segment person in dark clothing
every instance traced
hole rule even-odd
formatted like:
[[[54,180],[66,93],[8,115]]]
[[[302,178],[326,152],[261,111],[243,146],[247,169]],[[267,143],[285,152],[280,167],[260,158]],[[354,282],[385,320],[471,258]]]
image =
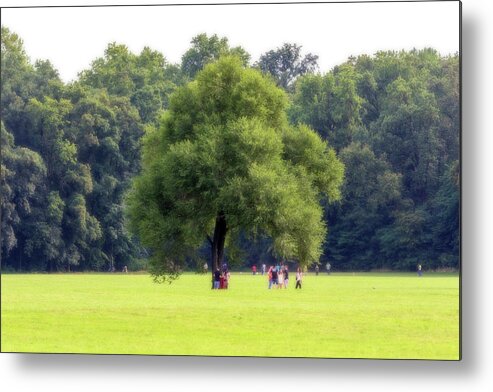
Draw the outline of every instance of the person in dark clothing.
[[[272,273],[272,285],[275,285],[277,288],[278,282],[278,273],[276,268],[273,268]]]
[[[220,270],[218,269],[217,268],[214,274],[214,284],[213,288],[215,289],[219,289],[221,274]]]
[[[296,275],[296,284],[295,289],[302,288],[301,283],[302,285],[302,278],[303,274],[301,268],[298,267]]]

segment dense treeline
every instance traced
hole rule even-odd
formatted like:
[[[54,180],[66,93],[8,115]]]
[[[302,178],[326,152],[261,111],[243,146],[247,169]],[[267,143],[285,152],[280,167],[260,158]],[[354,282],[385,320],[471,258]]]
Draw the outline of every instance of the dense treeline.
[[[125,196],[132,179],[140,171],[141,137],[160,124],[162,113],[167,109],[171,93],[194,78],[204,65],[224,55],[237,55],[245,66],[252,64],[250,56],[242,47],[231,48],[227,39],[201,34],[193,39],[180,64],[169,64],[162,54],[147,48],[134,55],[123,45],[109,44],[103,57],[97,59],[71,83],[63,83],[48,60],[31,63],[18,36],[2,26],[1,59],[1,234],[2,268],[23,271],[109,270],[127,265],[132,269],[144,267],[147,252],[127,230],[125,215]],[[431,49],[407,52],[385,52],[354,58],[326,73],[317,73],[317,55],[301,55],[301,47],[291,43],[263,54],[252,66],[266,73],[290,95],[289,119],[294,124],[307,124],[334,148],[346,168],[341,201],[324,209],[329,228],[321,263],[328,259],[336,269],[363,269],[380,268],[411,269],[419,261],[429,268],[459,267],[459,71],[457,55],[444,57]],[[261,237],[254,243],[244,238],[239,264],[246,266],[272,258],[270,240]],[[202,259],[195,257],[188,262],[191,267]]]
[[[421,51],[377,53],[374,57],[364,56],[353,58],[324,75],[309,75],[298,80],[291,109],[291,121],[307,123],[327,138],[330,144],[335,147],[346,166],[345,187],[340,205],[327,211],[331,232],[326,241],[325,256],[337,268],[361,269],[376,268],[411,269],[421,262],[429,268],[458,267],[459,259],[459,143],[460,124],[458,56],[441,57],[436,51],[429,49]]]

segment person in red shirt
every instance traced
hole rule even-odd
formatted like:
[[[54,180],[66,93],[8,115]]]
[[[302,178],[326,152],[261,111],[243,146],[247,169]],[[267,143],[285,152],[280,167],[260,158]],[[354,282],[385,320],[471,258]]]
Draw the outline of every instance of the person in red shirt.
[[[256,270],[256,265],[253,265],[252,267],[252,271],[253,275],[256,275],[257,269]]]
[[[219,284],[219,289],[224,289],[224,274],[225,273],[221,272]]]

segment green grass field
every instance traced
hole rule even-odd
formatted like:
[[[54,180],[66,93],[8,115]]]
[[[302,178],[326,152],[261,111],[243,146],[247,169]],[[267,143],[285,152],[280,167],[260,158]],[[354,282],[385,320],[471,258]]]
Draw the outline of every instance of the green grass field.
[[[1,347],[3,352],[93,353],[292,357],[440,359],[457,360],[459,356],[459,278],[457,274],[426,274],[420,279],[414,274],[361,274],[305,275],[302,290],[294,290],[294,278],[287,290],[268,290],[266,276],[233,273],[229,290],[210,290],[210,276],[186,274],[170,285],[155,284],[149,276],[144,274],[57,274],[1,275]]]

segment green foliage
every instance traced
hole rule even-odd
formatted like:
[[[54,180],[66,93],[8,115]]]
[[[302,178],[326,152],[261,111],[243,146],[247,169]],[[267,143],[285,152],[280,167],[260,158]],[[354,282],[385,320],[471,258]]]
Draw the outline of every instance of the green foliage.
[[[100,241],[90,251],[90,264],[86,268],[121,268],[129,263],[131,259],[137,255],[138,247],[133,241],[124,224],[123,203],[123,196],[130,183],[130,178],[140,169],[140,138],[143,134],[143,126],[137,110],[127,97],[116,97],[108,94],[103,90],[89,90],[78,94],[74,106],[75,117],[72,123],[71,133],[82,147],[79,156],[90,172],[87,178],[94,178],[93,184],[87,198],[88,207],[101,227]]]
[[[344,64],[329,74],[323,75],[308,75],[304,77],[296,84],[293,99],[293,104],[290,110],[290,117],[293,122],[309,124],[338,151],[352,142],[362,126],[361,115],[363,108],[363,101],[357,91],[357,84],[359,77],[351,64]]]
[[[2,231],[1,240],[1,249],[3,256],[8,256],[14,247],[19,246],[20,237],[19,232],[22,220],[32,215],[35,208],[37,194],[42,187],[45,180],[46,172],[46,168],[40,156],[29,149],[15,146],[12,134],[6,130],[2,121],[0,130],[2,156],[0,177],[1,201],[1,227]]]
[[[246,66],[250,59],[250,55],[241,47],[236,47],[230,48],[228,40],[226,37],[220,38],[215,34],[210,37],[209,38],[205,32],[194,37],[191,41],[191,47],[182,57],[182,62],[181,67],[182,71],[188,78],[193,79],[197,73],[203,69],[208,63],[218,60],[222,56],[233,55],[241,59],[242,63]]]
[[[255,66],[264,73],[272,76],[278,86],[288,91],[290,91],[296,78],[305,74],[314,72],[317,67],[318,56],[309,53],[302,58],[301,51],[302,47],[296,44],[285,43],[282,47],[267,52],[261,55]]]
[[[131,178],[140,168],[140,138],[143,133],[144,121],[153,121],[164,106],[163,99],[156,105],[156,94],[167,99],[168,80],[179,80],[171,66],[169,73],[162,55],[145,48],[139,56],[132,55],[124,46],[110,45],[103,59],[95,60],[92,69],[83,73],[80,80],[65,86],[49,62],[38,60],[33,67],[22,49],[22,40],[2,27],[2,82],[2,116],[5,120],[6,130],[2,129],[2,145],[8,145],[13,159],[2,161],[6,175],[2,177],[2,185],[8,197],[2,207],[7,220],[2,223],[2,235],[7,234],[3,250],[8,256],[7,262],[19,269],[49,270],[78,268],[83,269],[99,269],[114,265],[121,266],[137,255],[139,247],[124,227],[123,196]],[[150,98],[147,94],[151,85],[156,89]],[[35,163],[44,170],[35,170]]]
[[[448,170],[459,158],[458,56],[442,57],[434,50],[426,49],[421,51],[401,52],[379,52],[373,57],[365,55],[355,58],[323,75],[309,75],[301,77],[296,84],[289,115],[292,122],[308,124],[340,152],[340,157],[347,166],[342,205],[327,209],[326,215],[333,223],[324,256],[333,261],[336,268],[353,269],[381,268],[414,269],[419,262],[430,268],[458,266],[459,210],[458,194],[450,186]]]
[[[329,237],[325,252],[327,257],[332,260],[335,268],[349,268],[359,270],[365,270],[371,267],[385,267],[381,262],[377,264],[381,258],[381,252],[378,235],[378,230],[388,225],[392,220],[393,211],[401,204],[401,176],[391,170],[389,163],[384,158],[377,158],[369,146],[358,143],[353,143],[341,151],[340,156],[346,168],[346,175],[342,190],[343,199],[333,219],[332,236]],[[367,260],[375,260],[371,265]]]
[[[133,189],[129,196],[129,214],[133,229],[145,245],[153,250],[159,270],[153,270],[156,276],[179,273],[187,253],[200,247],[207,236],[211,239],[217,219],[225,219],[228,231],[234,234],[241,230],[251,235],[264,233],[273,239],[275,252],[285,258],[296,258],[303,266],[320,258],[325,229],[317,193],[322,192],[334,200],[340,196],[338,190],[343,174],[343,166],[324,142],[312,131],[305,127],[289,129],[285,116],[286,96],[257,71],[243,68],[240,60],[235,57],[224,57],[201,71],[195,81],[180,89],[171,98],[170,108],[159,129],[147,135],[144,142],[143,173],[135,179]],[[290,151],[300,150],[298,156],[286,158],[284,147]]]
[[[429,220],[432,231],[433,248],[438,256],[433,263],[437,266],[443,267],[454,268],[459,264],[460,244],[459,240],[460,222],[460,212],[459,165],[459,161],[455,161],[450,164],[443,179],[436,196],[431,202]]]
[[[2,266],[17,270],[119,270],[153,254],[151,268],[156,277],[174,276],[212,254],[239,267],[290,257],[303,263],[329,260],[335,269],[365,270],[375,268],[414,269],[418,261],[426,268],[455,268],[459,266],[460,144],[459,55],[442,56],[433,49],[378,53],[353,57],[324,74],[314,74],[317,57],[301,55],[301,46],[289,44],[263,54],[256,65],[268,78],[248,67],[250,56],[240,47],[230,47],[227,38],[202,34],[194,37],[180,64],[169,64],[162,54],[146,47],[136,55],[124,45],[112,43],[75,82],[64,84],[49,60],[29,61],[20,37],[2,25],[1,60],[1,232]],[[139,233],[142,243],[128,231],[125,195],[133,182],[129,208],[134,232]]]
[[[1,117],[7,129],[15,133],[16,144],[28,145],[31,137],[30,129],[31,125],[25,114],[26,107],[30,99],[34,98],[42,100],[45,95],[54,96],[58,99],[62,85],[57,73],[48,61],[37,61],[34,67],[30,62],[24,50],[22,41],[18,35],[12,32],[2,25],[1,36],[1,106]]]
[[[156,121],[161,110],[167,107],[169,94],[182,82],[182,77],[176,66],[168,63],[162,54],[147,47],[143,49],[139,55],[132,54],[126,46],[112,43],[105,50],[104,57],[96,59],[89,70],[83,71],[80,76],[80,84],[97,89],[104,89],[111,95],[130,98],[131,103],[138,111],[143,122],[147,123]]]
[[[340,187],[344,174],[344,166],[337,158],[335,151],[315,133],[305,125],[295,127],[286,128],[283,135],[284,149],[284,159],[303,168],[310,177],[318,192],[325,194],[330,201],[338,201],[341,197]]]

